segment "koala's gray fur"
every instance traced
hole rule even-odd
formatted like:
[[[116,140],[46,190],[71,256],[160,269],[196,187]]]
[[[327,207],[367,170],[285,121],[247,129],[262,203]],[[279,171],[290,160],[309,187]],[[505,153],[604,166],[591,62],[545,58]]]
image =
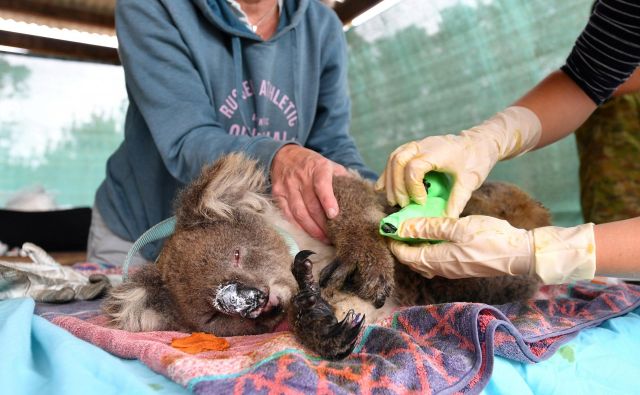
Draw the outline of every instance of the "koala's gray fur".
[[[129,281],[113,289],[103,306],[113,326],[132,331],[169,330],[210,332],[220,336],[251,335],[273,330],[288,315],[294,330],[303,344],[327,358],[339,358],[351,351],[365,312],[369,323],[398,306],[464,301],[498,304],[530,297],[537,290],[537,281],[526,277],[507,277],[480,279],[448,280],[443,278],[425,279],[397,262],[386,246],[387,240],[378,233],[379,220],[393,211],[373,189],[372,184],[356,176],[334,178],[334,189],[341,213],[328,224],[328,235],[336,248],[325,246],[285,220],[266,194],[266,182],[263,171],[256,163],[240,154],[231,154],[204,168],[200,177],[189,185],[178,197],[176,209],[177,224],[175,233],[167,239],[156,264],[148,264],[132,275]],[[506,219],[515,226],[530,228],[549,225],[549,212],[516,187],[505,184],[488,183],[474,194],[463,213],[490,215]],[[230,284],[251,304],[221,308],[221,289]],[[310,252],[303,251],[293,260],[279,229],[283,229],[294,238],[301,250],[314,250],[313,266],[308,259]],[[322,290],[313,279],[319,277]],[[336,316],[346,318],[338,323]],[[352,309],[361,314],[348,313]]]

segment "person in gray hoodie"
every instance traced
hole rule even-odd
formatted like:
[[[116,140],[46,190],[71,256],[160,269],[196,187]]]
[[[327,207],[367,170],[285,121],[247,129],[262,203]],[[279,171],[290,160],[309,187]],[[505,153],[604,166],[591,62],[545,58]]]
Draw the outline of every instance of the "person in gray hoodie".
[[[242,152],[258,160],[268,174],[274,199],[285,215],[313,236],[326,242],[325,219],[337,215],[338,209],[331,184],[332,176],[354,169],[366,178],[375,179],[377,175],[365,166],[349,133],[350,103],[347,90],[346,43],[341,24],[334,12],[319,0],[118,0],[116,8],[116,29],[129,99],[124,140],[107,162],[106,178],[97,191],[89,239],[88,260],[121,264],[130,246],[144,231],[173,214],[172,204],[178,190],[197,176],[202,167],[231,152]],[[159,242],[144,248],[138,260],[154,260],[159,252]]]

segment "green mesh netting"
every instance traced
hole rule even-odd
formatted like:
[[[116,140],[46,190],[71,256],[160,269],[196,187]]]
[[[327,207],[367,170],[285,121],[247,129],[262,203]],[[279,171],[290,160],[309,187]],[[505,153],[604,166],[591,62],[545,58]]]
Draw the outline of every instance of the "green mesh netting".
[[[122,68],[117,66],[0,53],[0,207],[18,191],[40,186],[53,195],[58,206],[92,206],[95,192],[104,177],[106,160],[123,139],[123,123],[127,100]]]

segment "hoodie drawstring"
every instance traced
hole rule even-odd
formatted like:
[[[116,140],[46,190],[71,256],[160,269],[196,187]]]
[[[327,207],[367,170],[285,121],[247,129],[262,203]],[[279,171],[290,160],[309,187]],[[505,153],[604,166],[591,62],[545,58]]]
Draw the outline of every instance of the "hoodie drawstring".
[[[303,139],[303,110],[299,107],[298,98],[302,97],[302,83],[299,70],[301,66],[301,55],[298,50],[298,32],[296,26],[291,29],[292,42],[291,49],[291,57],[293,61],[293,81],[294,85],[293,92],[293,102],[296,106],[298,121],[297,135],[299,139]]]

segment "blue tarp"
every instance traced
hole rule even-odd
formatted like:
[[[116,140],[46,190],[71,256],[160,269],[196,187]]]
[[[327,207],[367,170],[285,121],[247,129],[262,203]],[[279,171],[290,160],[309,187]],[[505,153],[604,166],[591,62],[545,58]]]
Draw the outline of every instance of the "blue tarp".
[[[0,349],[2,353],[0,357],[0,393],[13,395],[28,394],[68,395],[79,394],[166,394],[187,393],[186,390],[162,376],[154,373],[139,362],[122,360],[92,345],[77,338],[41,317],[34,315],[34,301],[30,299],[13,299],[0,302]]]
[[[638,378],[640,374],[640,308],[623,316],[608,320],[599,326],[581,331],[576,338],[561,347],[550,359],[538,364],[523,364],[499,357],[495,358],[492,378],[483,392],[485,395],[508,394],[528,395],[539,394],[608,394],[623,394],[638,393]]]

